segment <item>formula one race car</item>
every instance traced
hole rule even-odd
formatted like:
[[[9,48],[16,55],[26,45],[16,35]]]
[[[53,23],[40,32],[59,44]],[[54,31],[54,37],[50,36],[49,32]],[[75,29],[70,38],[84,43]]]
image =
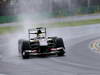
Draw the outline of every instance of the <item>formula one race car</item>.
[[[42,27],[40,27],[38,28],[29,29],[28,31],[29,37],[29,40],[22,40],[22,39],[18,41],[18,48],[21,55],[23,59],[27,59],[32,55],[47,56],[48,55],[55,54],[59,56],[63,56],[65,52],[64,50],[65,48],[63,41],[63,39],[62,38],[54,37],[47,37],[46,34],[46,28]]]

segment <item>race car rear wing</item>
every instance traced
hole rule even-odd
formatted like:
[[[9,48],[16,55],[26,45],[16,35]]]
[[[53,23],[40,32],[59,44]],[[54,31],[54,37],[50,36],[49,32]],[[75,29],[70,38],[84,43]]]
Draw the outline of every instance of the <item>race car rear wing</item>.
[[[28,29],[28,33],[31,34],[38,34],[37,31],[40,30],[41,30],[41,33],[46,33],[46,28],[42,27],[38,27],[40,28],[36,28]]]
[[[31,39],[30,36],[32,34],[36,34],[36,36],[37,38],[39,33],[37,32],[40,30],[42,35],[43,34],[44,34],[46,38],[46,28],[44,27],[38,27],[40,28],[36,28],[28,29],[29,39]]]

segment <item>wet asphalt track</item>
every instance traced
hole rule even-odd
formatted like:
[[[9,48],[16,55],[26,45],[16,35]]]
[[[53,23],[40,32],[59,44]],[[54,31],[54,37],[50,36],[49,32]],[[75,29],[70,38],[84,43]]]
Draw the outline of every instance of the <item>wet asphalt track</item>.
[[[57,35],[64,38],[64,42],[66,47],[66,53],[64,57],[60,57],[52,56],[46,58],[42,58],[36,57],[25,60],[21,59],[22,58],[17,55],[12,53],[16,52],[16,50],[14,51],[8,49],[7,46],[8,46],[7,42],[10,41],[8,37],[11,36],[18,35],[16,34],[8,35],[5,37],[3,36],[0,37],[0,55],[0,74],[9,75],[100,75],[100,54],[98,53],[93,52],[89,47],[89,43],[93,40],[98,39],[100,38],[100,28],[99,24],[95,25],[80,27],[74,27],[60,28],[48,29],[48,34],[51,35]],[[3,39],[7,38],[7,41]],[[17,43],[13,43],[12,48],[14,44],[16,44]]]

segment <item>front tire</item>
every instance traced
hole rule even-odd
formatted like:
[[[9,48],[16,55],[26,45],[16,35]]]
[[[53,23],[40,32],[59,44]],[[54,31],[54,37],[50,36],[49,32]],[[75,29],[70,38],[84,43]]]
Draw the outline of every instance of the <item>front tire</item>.
[[[29,58],[29,54],[30,53],[26,52],[26,50],[30,50],[29,42],[27,41],[23,41],[22,44],[21,50],[21,54],[23,59],[28,59]]]
[[[57,56],[64,56],[65,53],[64,50],[60,50],[57,54]]]
[[[58,50],[60,51],[56,54],[59,56],[64,56],[65,52],[64,50],[65,48],[64,43],[62,38],[57,38],[56,41],[56,47],[58,48],[62,47],[64,49]]]
[[[24,59],[28,59],[29,57],[29,53],[28,53],[24,51],[22,53],[22,58]]]

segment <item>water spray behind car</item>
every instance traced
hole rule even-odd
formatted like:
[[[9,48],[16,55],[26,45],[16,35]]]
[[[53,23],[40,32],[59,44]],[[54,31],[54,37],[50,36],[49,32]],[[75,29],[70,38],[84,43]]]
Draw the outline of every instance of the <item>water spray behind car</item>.
[[[40,4],[40,2],[36,0],[29,0],[31,1],[25,0],[18,0],[16,4],[17,8],[16,6],[16,11],[18,11],[18,15],[17,19],[19,20],[18,25],[20,25],[18,32],[11,34],[8,36],[9,41],[8,42],[8,46],[6,47],[8,47],[6,51],[9,53],[7,53],[8,57],[10,54],[10,56],[12,55],[16,56],[14,55],[18,55],[18,39],[23,38],[28,39],[28,30],[29,28],[33,28],[37,26],[37,22],[39,22],[37,20],[42,16],[40,15],[37,17],[33,17],[37,15],[35,14],[40,12],[37,11],[41,9]],[[44,15],[43,17],[45,17]]]

